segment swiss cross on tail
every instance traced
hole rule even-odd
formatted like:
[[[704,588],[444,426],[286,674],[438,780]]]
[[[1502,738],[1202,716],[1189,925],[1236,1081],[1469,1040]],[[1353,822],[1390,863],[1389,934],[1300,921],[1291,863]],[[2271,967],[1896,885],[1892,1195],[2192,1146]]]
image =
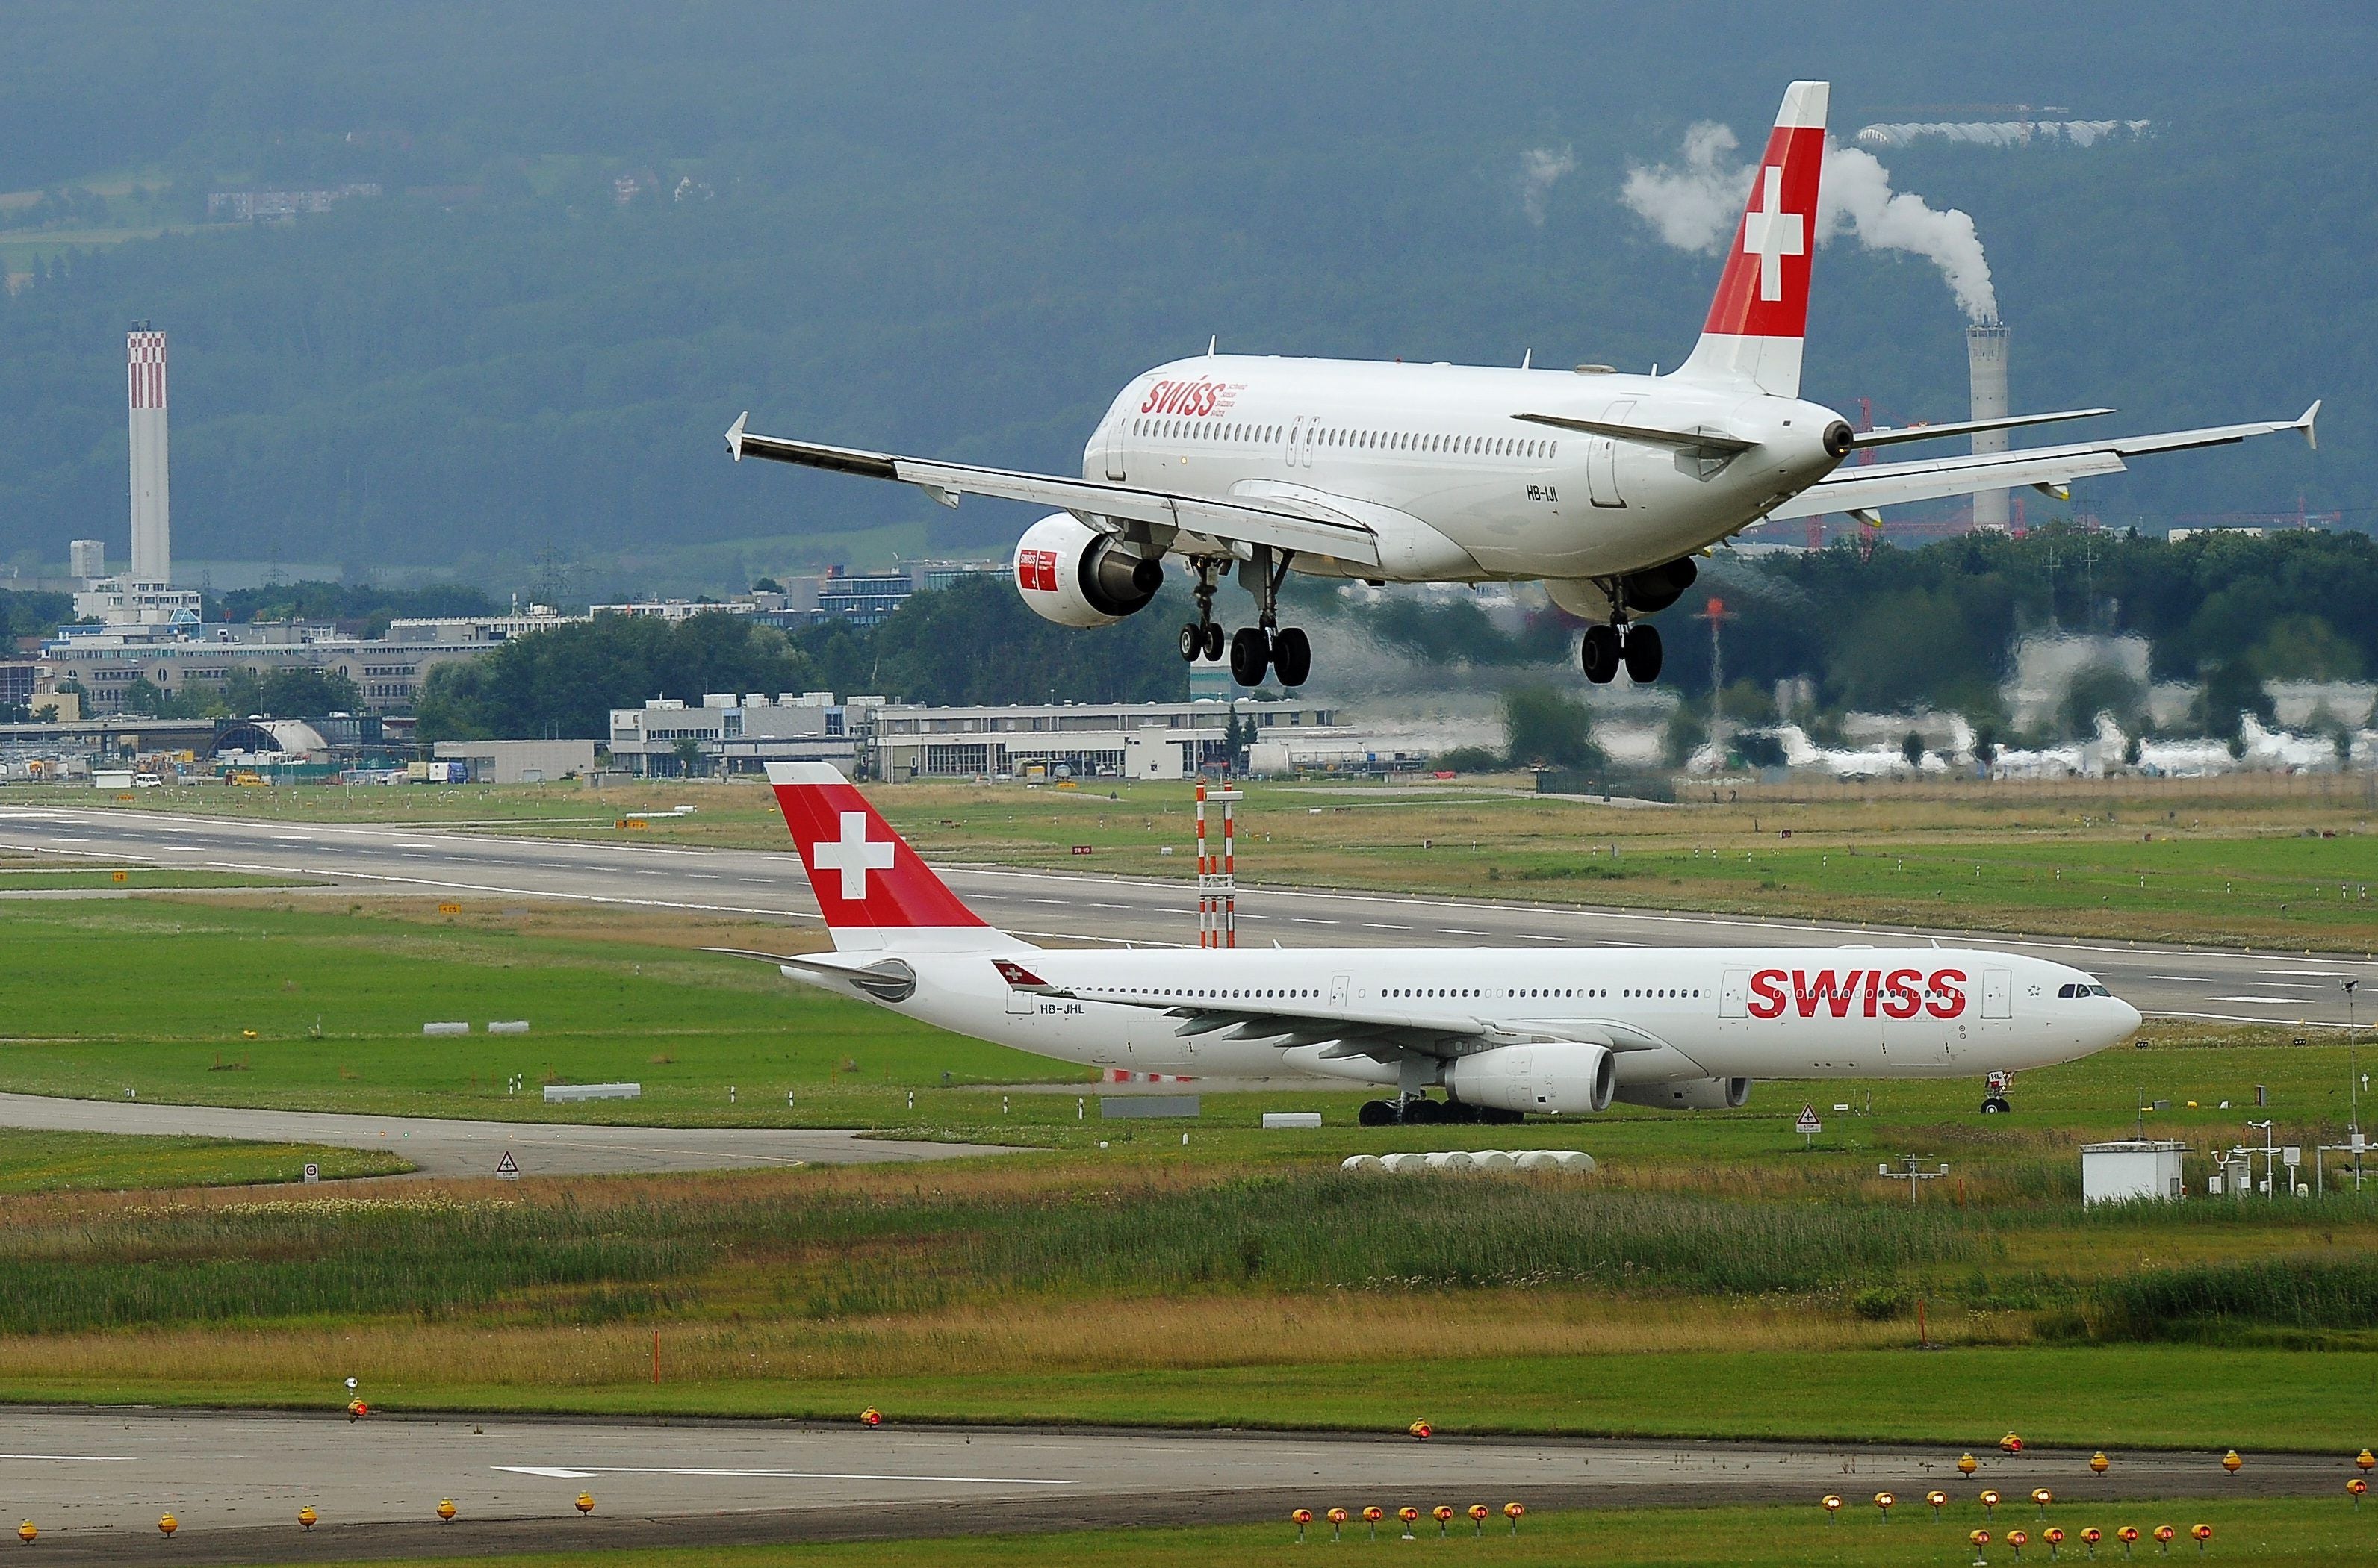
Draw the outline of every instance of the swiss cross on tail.
[[[1707,332],[1758,337],[1803,337],[1805,333],[1816,215],[1824,154],[1827,83],[1795,83],[1787,95],[1767,144],[1704,328]]]
[[[963,904],[835,768],[822,763],[770,763],[768,776],[837,947],[900,945],[895,934],[925,931],[985,931],[985,923]]]
[[[1753,180],[1742,218],[1733,237],[1699,345],[1680,374],[1694,378],[1747,381],[1775,396],[1797,396],[1802,342],[1805,337],[1818,203],[1824,157],[1829,83],[1803,81],[1788,88]]]

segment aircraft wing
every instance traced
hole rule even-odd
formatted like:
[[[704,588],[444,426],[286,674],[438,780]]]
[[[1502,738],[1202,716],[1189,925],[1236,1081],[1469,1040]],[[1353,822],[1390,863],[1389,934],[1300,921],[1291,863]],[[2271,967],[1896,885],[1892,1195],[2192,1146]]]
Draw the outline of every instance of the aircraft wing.
[[[2257,422],[2049,447],[1839,469],[1767,514],[1771,521],[1858,510],[2026,485],[2053,486],[2073,479],[2124,471],[2126,458],[2227,444],[2281,431],[2300,430],[2316,445],[2314,422],[2321,404],[2316,401],[2298,420]]]
[[[1380,564],[1379,538],[1370,528],[1317,503],[1287,497],[1245,497],[1197,495],[1109,482],[1003,470],[775,437],[748,432],[745,414],[725,436],[735,460],[751,457],[915,485],[942,504],[955,507],[964,494],[979,494],[1043,505],[1072,512],[1088,526],[1112,533],[1132,522],[1164,531],[1156,542],[1169,548],[1173,534],[1190,534],[1227,544],[1267,546],[1375,568]]]
[[[1622,1023],[1565,1020],[1554,1026],[1537,1019],[1507,1023],[1483,1015],[1430,1016],[1380,1000],[1351,1005],[1320,999],[1269,999],[1172,1000],[1119,996],[1038,981],[1013,961],[993,961],[1010,984],[1033,994],[1141,1010],[1178,1020],[1177,1036],[1274,1042],[1280,1049],[1325,1045],[1324,1057],[1368,1056],[1390,1062],[1411,1051],[1444,1058],[1497,1046],[1559,1038],[1603,1045],[1615,1051],[1660,1048],[1665,1043]]]

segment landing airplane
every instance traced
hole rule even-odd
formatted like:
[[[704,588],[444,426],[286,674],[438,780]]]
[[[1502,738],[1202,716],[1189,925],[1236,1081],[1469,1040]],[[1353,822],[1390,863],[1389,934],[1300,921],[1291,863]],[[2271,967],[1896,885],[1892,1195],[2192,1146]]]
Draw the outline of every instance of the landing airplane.
[[[2087,974],[2039,958],[1966,948],[1042,950],[989,925],[965,905],[834,766],[821,763],[769,763],[766,770],[835,945],[834,953],[777,959],[784,976],[871,1001],[949,1031],[1073,1063],[1165,1073],[1255,1076],[1294,1071],[1393,1088],[1396,1097],[1365,1103],[1362,1124],[1494,1121],[1602,1111],[1615,1102],[1678,1108],[1740,1107],[1755,1079],[1977,1077],[2074,1059],[2132,1037],[2142,1015]],[[1995,1092],[1983,1109],[2007,1108]]]
[[[946,506],[972,493],[1057,507],[1023,533],[1012,559],[1018,592],[1039,616],[1069,628],[1105,626],[1147,607],[1163,583],[1165,557],[1181,557],[1194,575],[1198,620],[1180,629],[1183,659],[1223,653],[1213,598],[1226,573],[1255,595],[1257,620],[1228,639],[1231,674],[1241,685],[1300,686],[1311,672],[1311,644],[1301,628],[1278,627],[1278,592],[1289,571],[1380,583],[1542,580],[1553,602],[1589,622],[1580,659],[1590,680],[1656,680],[1663,663],[1658,629],[1638,619],[1673,604],[1695,581],[1697,554],[1761,521],[1844,512],[1873,521],[1875,508],[2030,485],[2060,497],[2072,478],[2122,472],[2127,457],[2223,444],[2291,428],[2313,437],[2318,401],[2295,421],[2267,421],[2041,448],[1838,468],[1853,451],[2093,416],[2096,408],[1858,433],[1834,411],[1798,397],[1830,84],[1803,80],[1788,88],[1697,347],[1673,373],[1639,377],[1588,364],[1574,372],[1207,354],[1156,366],[1122,389],[1086,446],[1081,478],[1001,470],[759,435],[739,416],[725,436],[734,458],[752,457],[915,485]]]

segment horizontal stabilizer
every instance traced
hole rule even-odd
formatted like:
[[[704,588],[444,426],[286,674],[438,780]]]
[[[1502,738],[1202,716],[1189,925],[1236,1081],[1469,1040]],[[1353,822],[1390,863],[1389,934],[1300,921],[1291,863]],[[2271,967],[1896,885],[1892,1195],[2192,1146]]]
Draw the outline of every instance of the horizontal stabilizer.
[[[1725,435],[1700,431],[1677,431],[1629,424],[1621,424],[1536,413],[1525,413],[1515,416],[1520,420],[1573,431],[1720,456],[1733,456],[1750,449],[1758,443]]]
[[[2116,412],[2110,408],[2103,407],[1980,420],[1889,428],[1856,433],[1851,443],[1854,449],[1961,436],[2099,416]]]

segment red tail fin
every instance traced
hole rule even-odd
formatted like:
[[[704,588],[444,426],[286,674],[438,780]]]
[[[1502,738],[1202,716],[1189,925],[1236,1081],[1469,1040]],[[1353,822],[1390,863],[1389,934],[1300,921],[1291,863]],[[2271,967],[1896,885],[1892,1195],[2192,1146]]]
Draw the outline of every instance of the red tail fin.
[[[979,949],[1016,945],[969,910],[834,766],[821,763],[769,763],[766,771],[837,949],[911,947]]]
[[[1696,379],[1747,381],[1770,394],[1794,398],[1798,392],[1825,140],[1829,83],[1800,80],[1788,88],[1733,241],[1699,344],[1678,374]]]

